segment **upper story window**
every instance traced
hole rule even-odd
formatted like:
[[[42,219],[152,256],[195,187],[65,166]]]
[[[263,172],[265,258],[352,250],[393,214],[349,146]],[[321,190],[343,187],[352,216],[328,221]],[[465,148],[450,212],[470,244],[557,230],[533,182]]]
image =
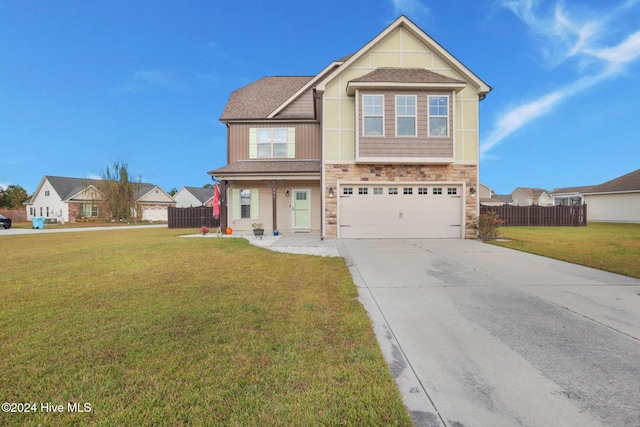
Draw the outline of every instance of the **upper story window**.
[[[429,96],[429,111],[428,118],[429,136],[434,137],[444,137],[448,136],[449,110],[448,102],[449,100],[447,96]]]
[[[363,134],[366,136],[380,136],[384,135],[383,128],[384,117],[383,113],[384,109],[384,95],[363,95]]]
[[[414,95],[408,96],[404,95],[400,96],[396,96],[396,136],[416,136],[416,96]]]
[[[253,159],[260,158],[264,159],[269,158],[295,158],[295,128],[251,128],[249,131],[249,158]]]
[[[259,158],[286,157],[287,155],[287,130],[284,128],[264,128],[257,130],[257,153]]]

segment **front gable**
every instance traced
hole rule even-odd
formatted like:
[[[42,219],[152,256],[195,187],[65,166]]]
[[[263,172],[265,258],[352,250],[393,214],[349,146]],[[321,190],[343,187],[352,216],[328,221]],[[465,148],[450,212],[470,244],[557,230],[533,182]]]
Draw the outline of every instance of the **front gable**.
[[[140,192],[141,196],[136,200],[136,203],[143,203],[166,204],[176,204],[175,200],[166,192],[162,188],[158,186],[149,186],[149,188],[143,187]]]
[[[443,164],[458,163],[477,164],[479,160],[479,117],[478,102],[492,89],[407,18],[402,16],[325,78],[317,87],[317,92],[323,95],[323,130],[324,160],[329,163],[420,163]],[[390,157],[389,150],[375,151],[391,141],[388,136],[396,137],[398,125],[394,122],[396,103],[394,96],[401,91],[424,100],[418,107],[415,119],[425,126],[417,131],[414,139],[404,138]],[[385,95],[386,90],[384,120],[385,136],[375,144],[372,151],[368,140],[363,137],[363,101],[361,97],[364,93]],[[434,141],[426,125],[430,111],[427,102],[429,96],[446,97],[449,125],[445,137]],[[399,70],[420,70],[438,78],[424,78],[420,81],[413,81],[409,76],[402,80],[390,76],[386,81],[363,81],[363,77],[384,69]],[[434,148],[433,142],[440,146]]]

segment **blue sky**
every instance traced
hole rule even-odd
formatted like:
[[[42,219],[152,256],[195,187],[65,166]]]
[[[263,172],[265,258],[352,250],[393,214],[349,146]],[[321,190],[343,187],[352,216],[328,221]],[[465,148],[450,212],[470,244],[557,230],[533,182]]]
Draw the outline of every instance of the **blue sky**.
[[[481,181],[499,193],[510,193],[516,186],[548,188],[598,184],[640,168],[640,0],[485,0],[430,1],[426,0],[367,0],[307,2],[287,0],[277,2],[188,0],[184,1],[133,0],[126,2],[71,0],[52,2],[29,0],[3,0],[0,4],[0,185],[18,184],[33,193],[43,176],[98,177],[115,161],[127,162],[132,173],[167,190],[184,186],[200,186],[211,182],[206,172],[226,163],[226,129],[218,119],[231,92],[266,75],[315,75],[334,60],[356,51],[403,13],[495,89],[481,102]]]

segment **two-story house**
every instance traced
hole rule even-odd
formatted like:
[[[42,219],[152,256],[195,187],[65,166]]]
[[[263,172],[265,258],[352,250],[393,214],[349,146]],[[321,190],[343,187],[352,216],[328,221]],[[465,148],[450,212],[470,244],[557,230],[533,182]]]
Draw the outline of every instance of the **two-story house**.
[[[515,206],[528,206],[532,205],[545,206],[553,206],[553,198],[547,190],[539,188],[532,188],[518,187],[511,193],[511,197]]]
[[[221,223],[240,231],[251,229],[252,223],[262,223],[265,229],[284,232],[313,231],[327,238],[462,238],[475,236],[471,224],[478,214],[479,134],[479,104],[491,88],[408,18],[401,16],[358,51],[331,64],[315,76],[285,77],[265,77],[232,93],[220,119],[228,128],[228,165],[208,173],[222,180]]]

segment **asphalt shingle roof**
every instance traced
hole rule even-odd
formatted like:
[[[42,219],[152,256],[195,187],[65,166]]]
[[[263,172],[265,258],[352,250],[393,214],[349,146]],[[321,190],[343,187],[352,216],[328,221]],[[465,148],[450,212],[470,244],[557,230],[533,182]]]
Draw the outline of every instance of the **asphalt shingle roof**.
[[[321,162],[318,160],[242,160],[207,173],[213,175],[238,174],[254,174],[293,173],[321,173]]]
[[[67,200],[82,191],[89,186],[93,186],[97,188],[102,180],[82,178],[75,178],[52,176],[44,176],[51,184],[62,200]],[[141,182],[138,194],[138,199],[149,192],[156,185]]]
[[[640,169],[637,170],[599,185],[592,187],[589,191],[585,192],[586,194],[593,193],[623,192],[632,191],[640,191]]]
[[[269,115],[306,84],[314,78],[314,76],[272,76],[270,77],[264,77],[257,81],[232,92],[220,119],[222,121],[236,119],[263,119],[268,117]]]
[[[184,187],[199,200],[203,204],[213,197],[214,193],[214,188],[190,187]]]
[[[380,82],[403,83],[459,83],[464,84],[464,81],[445,76],[423,68],[379,68],[371,72],[360,77],[350,80],[353,82]]]

